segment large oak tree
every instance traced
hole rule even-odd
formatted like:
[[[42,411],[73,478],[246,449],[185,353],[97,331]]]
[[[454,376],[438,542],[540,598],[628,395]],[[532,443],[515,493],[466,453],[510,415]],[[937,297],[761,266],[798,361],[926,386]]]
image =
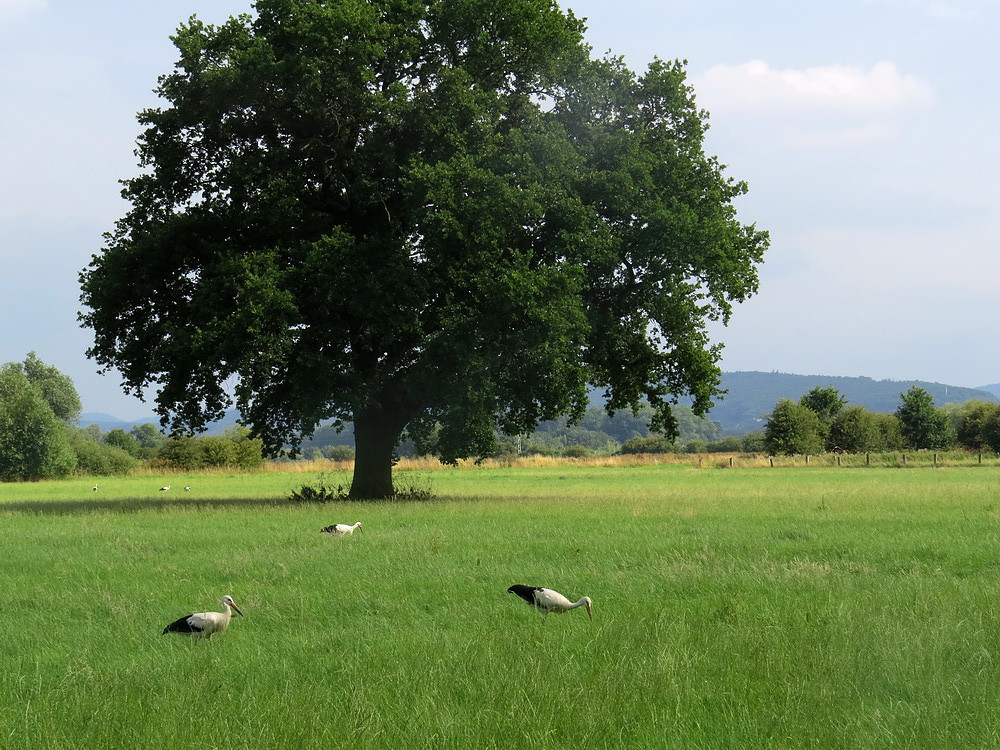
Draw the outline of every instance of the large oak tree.
[[[199,428],[234,404],[271,451],[308,434],[324,419],[354,423],[357,454],[352,496],[373,497],[391,494],[393,451],[403,431],[447,461],[490,451],[496,427],[510,434],[529,431],[541,420],[585,410],[588,385],[607,390],[609,410],[635,407],[644,397],[655,409],[654,427],[669,433],[675,426],[668,406],[682,393],[703,413],[719,390],[719,347],[707,338],[707,320],[728,320],[733,304],[757,291],[756,268],[767,245],[766,233],[738,222],[732,201],[747,190],[702,149],[707,115],[697,108],[681,62],[655,61],[639,76],[616,58],[592,59],[581,21],[549,0],[258,0],[253,11],[214,28],[192,17],[173,37],[180,59],[157,87],[164,106],[140,112],[139,175],[123,183],[130,209],[82,275],[82,322],[95,331],[91,355],[105,370],[118,369],[129,392],[157,389],[157,411],[175,428]]]

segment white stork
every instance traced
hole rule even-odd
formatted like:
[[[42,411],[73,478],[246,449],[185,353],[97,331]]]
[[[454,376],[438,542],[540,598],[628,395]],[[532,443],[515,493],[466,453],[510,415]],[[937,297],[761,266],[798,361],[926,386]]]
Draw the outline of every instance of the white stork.
[[[169,485],[165,485],[158,489],[160,490],[157,491],[163,492],[171,490]]]
[[[233,608],[241,616],[245,616],[236,604],[231,596],[227,594],[222,597],[220,601],[223,606],[223,612],[206,612],[193,614],[182,617],[166,626],[161,635],[169,632],[186,634],[196,638],[210,638],[213,634],[225,631],[229,624]]]
[[[321,532],[329,533],[337,536],[352,535],[356,529],[363,532],[363,527],[360,521],[352,525],[346,524],[335,524],[322,528]]]
[[[98,487],[96,484],[94,487],[93,485],[92,491],[97,492],[99,488]]]
[[[547,588],[517,584],[507,588],[507,593],[514,593],[530,605],[538,609],[544,618],[550,613],[560,614],[572,609],[585,606],[590,619],[592,619],[592,599],[586,595],[574,603],[558,592]]]

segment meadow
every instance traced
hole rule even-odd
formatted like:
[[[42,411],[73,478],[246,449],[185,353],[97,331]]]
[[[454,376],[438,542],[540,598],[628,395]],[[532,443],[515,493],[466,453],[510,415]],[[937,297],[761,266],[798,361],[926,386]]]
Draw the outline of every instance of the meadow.
[[[0,650],[0,748],[977,748],[1000,747],[1000,631],[996,596],[1000,534],[1000,471],[994,466],[920,468],[699,468],[683,464],[591,466],[553,463],[534,466],[400,472],[401,478],[431,487],[435,499],[419,502],[292,504],[287,494],[318,475],[285,472],[127,477],[0,485],[4,553]],[[167,623],[189,612],[215,609],[226,592],[243,608],[226,633],[203,643],[160,632]],[[505,589],[515,583],[550,586],[573,598],[592,596],[594,621],[581,609],[545,620]],[[366,533],[338,539],[318,532],[327,523],[363,521]]]

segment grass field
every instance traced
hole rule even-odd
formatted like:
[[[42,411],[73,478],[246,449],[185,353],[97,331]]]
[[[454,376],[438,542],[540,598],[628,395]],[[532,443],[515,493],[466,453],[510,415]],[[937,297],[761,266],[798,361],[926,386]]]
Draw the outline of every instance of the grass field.
[[[551,466],[418,472],[415,482],[431,486],[437,499],[425,502],[293,505],[283,498],[315,475],[284,473],[105,478],[45,483],[0,485],[4,546],[0,657],[0,748],[1000,748],[1000,627],[997,602],[1000,537],[1000,468],[702,469],[685,466]],[[165,624],[188,612],[212,609],[229,592],[247,615],[208,643],[159,634]],[[550,586],[574,598],[593,597],[594,621],[581,610],[543,620],[505,589],[514,582]],[[339,540],[318,532],[327,523],[363,521],[367,532]]]

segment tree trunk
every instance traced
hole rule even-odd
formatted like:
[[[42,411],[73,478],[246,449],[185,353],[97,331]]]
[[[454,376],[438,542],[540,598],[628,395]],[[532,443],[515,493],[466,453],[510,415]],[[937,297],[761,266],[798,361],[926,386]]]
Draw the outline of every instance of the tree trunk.
[[[395,463],[394,451],[406,423],[400,424],[399,417],[378,409],[358,410],[354,417],[354,428],[356,448],[353,480],[349,495],[353,499],[382,499],[394,496],[392,468]]]

